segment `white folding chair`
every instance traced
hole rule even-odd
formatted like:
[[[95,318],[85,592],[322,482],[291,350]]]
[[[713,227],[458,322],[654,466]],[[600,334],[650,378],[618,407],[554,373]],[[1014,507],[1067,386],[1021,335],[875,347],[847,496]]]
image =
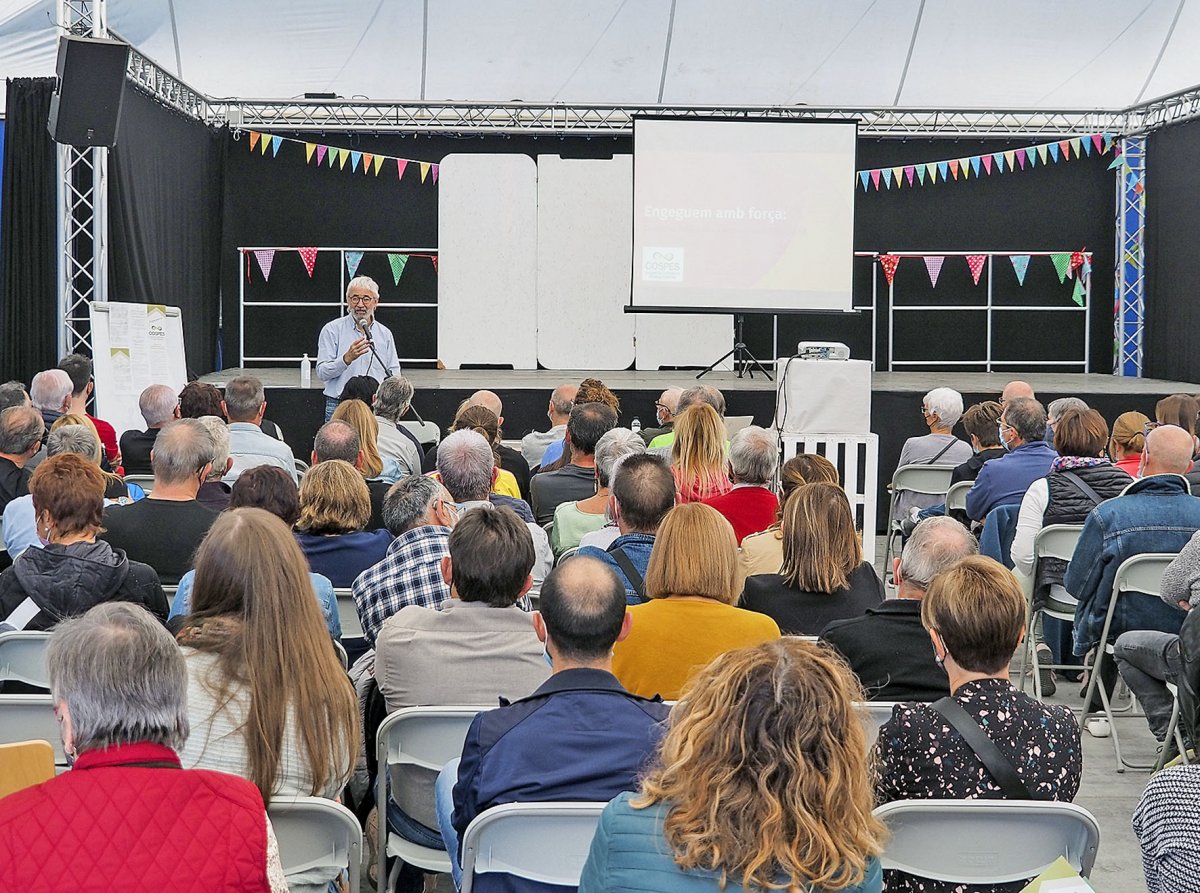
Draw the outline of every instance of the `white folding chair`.
[[[13,681],[49,690],[49,682],[45,659],[45,651],[51,635],[50,631],[10,631],[0,633],[0,682]]]
[[[731,440],[740,431],[753,424],[754,420],[753,414],[746,416],[727,416],[723,418],[727,440]]]
[[[894,706],[899,702],[871,701],[856,702],[855,706],[859,709],[868,740],[867,744],[869,749],[873,747],[877,739],[882,726],[892,718]]]
[[[128,483],[130,482],[139,485],[144,491],[147,494],[151,493],[154,487],[154,476],[142,474],[126,474],[123,479]]]
[[[488,706],[464,706],[460,707],[420,707],[406,708],[390,714],[379,727],[376,742],[378,766],[376,781],[376,802],[378,821],[378,878],[387,878],[386,859],[390,856],[427,871],[445,873],[450,871],[449,857],[444,849],[433,849],[410,841],[389,830],[387,819],[388,781],[390,776],[394,794],[402,785],[404,774],[415,769],[437,773],[451,760],[461,756],[465,738],[471,722],[479,711],[493,709]],[[389,879],[389,890],[395,879]]]
[[[437,445],[440,441],[441,432],[436,423],[427,421],[418,422],[406,420],[402,420],[397,424],[404,427],[414,435],[420,442],[424,446]]]
[[[559,555],[555,562],[556,567],[564,563],[575,555],[578,551],[580,547],[576,546],[567,549]]]
[[[298,458],[294,458],[294,467],[296,472],[297,480],[301,480],[310,467],[308,463]]]
[[[56,766],[62,768],[67,766],[67,759],[62,747],[61,730],[54,713],[52,697],[48,694],[0,694],[0,743],[12,743],[33,740],[44,740],[49,742],[54,750],[54,761]]]
[[[362,638],[364,634],[358,614],[356,605],[352,595],[352,589],[348,587],[340,587],[334,589],[336,600],[336,605],[343,638]]]
[[[956,482],[947,491],[945,500],[946,514],[949,515],[951,511],[955,510],[965,512],[966,508],[966,495],[973,485],[974,481],[969,480]]]
[[[1117,726],[1109,695],[1100,683],[1102,667],[1106,659],[1112,659],[1113,643],[1110,639],[1111,626],[1118,600],[1125,594],[1143,594],[1157,599],[1160,589],[1162,575],[1168,565],[1177,557],[1177,553],[1146,553],[1125,559],[1117,569],[1101,636],[1095,651],[1095,658],[1090,670],[1088,687],[1084,700],[1084,712],[1079,722],[1082,728],[1091,717],[1102,714],[1109,721],[1118,774],[1124,772],[1125,768],[1152,769],[1154,764],[1137,764],[1127,761],[1122,755]],[[1098,694],[1101,705],[1100,711],[1087,709]]]
[[[878,806],[873,813],[886,823],[890,835],[881,858],[881,867],[935,880],[981,888],[1034,878],[1062,856],[1084,877],[1089,875],[1096,858],[1101,831],[1094,817],[1082,807],[1062,801],[966,800],[921,800],[897,801]]]
[[[1048,558],[1070,561],[1083,528],[1083,524],[1055,524],[1042,527],[1034,538],[1034,565],[1030,592],[1027,592],[1026,635],[1022,645],[1019,684],[1020,690],[1024,693],[1028,668],[1031,664],[1035,698],[1042,700],[1040,669],[1078,671],[1082,669],[1079,665],[1057,664],[1042,664],[1038,659],[1034,632],[1046,616],[1069,624],[1073,623],[1077,600],[1064,590],[1056,595],[1052,602],[1048,602],[1035,610],[1033,606],[1032,591],[1040,572],[1040,563]]]
[[[1190,763],[1186,743],[1179,729],[1180,705],[1178,686],[1174,682],[1167,681],[1165,685],[1173,701],[1172,710],[1164,742],[1173,740],[1181,761],[1185,765]],[[1169,748],[1165,745],[1160,749],[1158,758],[1154,767],[1155,772],[1161,770],[1167,761]]]
[[[540,803],[511,803],[493,807],[476,816],[467,827],[462,840],[462,884],[460,893],[472,893],[477,874],[501,873],[540,883],[577,888],[601,813],[607,802],[545,802]]]
[[[280,858],[289,883],[293,883],[300,875],[309,875],[304,880],[314,882],[336,878],[344,868],[348,871],[350,893],[358,893],[360,887],[363,835],[361,826],[352,812],[334,801],[316,797],[300,797],[292,799],[273,799],[268,813],[279,847]]]
[[[955,467],[951,465],[927,465],[912,464],[897,467],[892,479],[888,515],[888,530],[885,557],[885,567],[890,575],[895,539],[903,534],[899,520],[894,520],[895,506],[900,493],[909,492],[926,495],[945,496],[950,486],[950,478]]]

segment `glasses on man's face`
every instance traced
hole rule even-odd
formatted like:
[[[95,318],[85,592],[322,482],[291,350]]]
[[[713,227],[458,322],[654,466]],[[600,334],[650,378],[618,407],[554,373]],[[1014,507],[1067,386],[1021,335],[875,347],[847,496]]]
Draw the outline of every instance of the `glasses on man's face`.
[[[351,305],[357,305],[368,306],[376,299],[371,296],[362,296],[354,295],[347,298],[347,303]]]
[[[656,401],[654,405],[658,409],[667,410],[670,408],[666,404]]]

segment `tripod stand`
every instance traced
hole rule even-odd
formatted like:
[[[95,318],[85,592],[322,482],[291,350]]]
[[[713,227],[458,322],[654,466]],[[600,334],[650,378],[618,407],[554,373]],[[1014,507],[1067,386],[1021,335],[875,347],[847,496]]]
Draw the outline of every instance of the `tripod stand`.
[[[738,379],[742,379],[747,372],[753,380],[755,368],[761,372],[769,381],[773,380],[772,375],[747,347],[744,341],[744,314],[735,314],[736,333],[733,348],[720,357],[702,371],[696,375],[697,380],[711,372],[720,364],[732,356],[734,368]]]

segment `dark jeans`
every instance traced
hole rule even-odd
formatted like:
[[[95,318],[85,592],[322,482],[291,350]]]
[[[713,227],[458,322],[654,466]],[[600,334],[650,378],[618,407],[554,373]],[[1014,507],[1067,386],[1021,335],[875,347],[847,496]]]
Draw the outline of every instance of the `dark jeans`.
[[[389,829],[412,842],[429,848],[443,849],[444,845],[440,832],[431,829],[406,814],[389,796],[387,800],[387,820]],[[424,870],[405,863],[401,867],[394,893],[421,893],[424,886]],[[387,878],[379,878],[379,884],[384,884]]]
[[[1150,728],[1156,739],[1161,742],[1165,740],[1173,707],[1173,699],[1166,687],[1166,682],[1176,683],[1181,672],[1180,641],[1179,636],[1157,631],[1139,631],[1124,632],[1114,643],[1114,656],[1121,676],[1142,705]]]

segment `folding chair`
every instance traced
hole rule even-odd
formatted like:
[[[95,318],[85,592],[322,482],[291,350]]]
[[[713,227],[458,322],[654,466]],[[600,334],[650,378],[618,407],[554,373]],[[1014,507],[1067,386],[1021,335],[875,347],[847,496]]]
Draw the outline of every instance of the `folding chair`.
[[[882,726],[892,718],[894,706],[899,702],[871,701],[856,702],[855,706],[859,709],[868,740],[867,744],[869,749],[874,746]]]
[[[440,440],[440,430],[435,422],[424,421],[420,422],[401,420],[398,424],[414,434],[423,446],[427,447],[438,444]]]
[[[568,887],[577,887],[601,813],[607,802],[544,802],[505,804],[493,807],[475,817],[464,832],[462,843],[462,884],[460,893],[472,893],[476,875],[495,872],[514,876],[525,880]]]
[[[39,740],[48,741],[53,748],[55,765],[64,769],[67,765],[66,756],[62,749],[61,732],[53,707],[53,700],[49,694],[0,694],[0,744]]]
[[[361,826],[352,812],[334,801],[316,797],[300,797],[292,799],[274,799],[267,811],[278,843],[283,868],[290,884],[299,874],[320,874],[322,880],[332,880],[344,869],[348,869],[349,893],[358,893],[360,887],[363,835]]]
[[[555,562],[556,567],[564,563],[576,554],[579,548],[577,545],[576,547],[572,547],[562,552]]]
[[[915,465],[911,464],[897,467],[892,479],[888,515],[888,530],[885,557],[885,566],[890,574],[895,539],[901,535],[902,531],[899,520],[894,520],[895,507],[900,492],[909,492],[927,495],[945,496],[949,488],[951,474],[956,466],[946,465]]]
[[[48,690],[50,686],[45,661],[45,651],[51,635],[50,631],[10,631],[0,633],[0,682],[14,681]]]
[[[1160,750],[1159,755],[1154,767],[1155,772],[1161,770],[1167,761],[1169,748],[1166,743],[1173,741],[1182,763],[1186,765],[1190,763],[1185,741],[1179,726],[1181,705],[1178,686],[1174,683],[1167,681],[1165,685],[1173,700],[1172,710],[1163,746]]]
[[[353,597],[351,588],[347,587],[334,588],[336,600],[336,605],[343,638],[363,638],[364,634]]]
[[[975,481],[960,481],[952,485],[946,494],[945,505],[947,516],[953,510],[966,512],[966,495],[973,485]]]
[[[754,423],[754,415],[746,416],[727,416],[723,419],[727,440],[731,440],[740,431]]]
[[[881,858],[882,867],[934,880],[981,888],[1034,878],[1062,856],[1084,877],[1089,875],[1096,858],[1101,831],[1094,817],[1082,807],[1062,801],[966,800],[916,800],[891,802],[877,807],[873,813],[887,824],[890,835]]]
[[[42,740],[0,744],[0,799],[12,793],[44,782],[54,777],[55,773],[53,748],[49,742]]]
[[[123,479],[128,483],[134,483],[140,486],[146,494],[150,494],[154,487],[154,476],[142,474],[126,474]]]
[[[1031,664],[1035,697],[1039,700],[1043,699],[1039,669],[1078,671],[1082,669],[1079,665],[1042,664],[1038,659],[1034,632],[1045,616],[1070,624],[1073,623],[1077,599],[1064,591],[1034,610],[1032,590],[1027,594],[1026,635],[1022,646],[1019,683],[1020,690],[1024,693],[1027,669]],[[1032,580],[1035,584],[1039,575],[1041,562],[1046,559],[1057,559],[1070,562],[1083,527],[1082,524],[1055,524],[1045,526],[1036,534],[1034,542],[1034,566]]]
[[[1090,669],[1089,681],[1084,700],[1084,712],[1080,720],[1081,729],[1089,718],[1101,714],[1109,721],[1118,774],[1124,772],[1125,768],[1152,769],[1154,764],[1134,764],[1124,759],[1121,751],[1117,726],[1109,695],[1100,683],[1102,667],[1106,659],[1111,659],[1113,644],[1110,638],[1110,629],[1119,598],[1126,593],[1139,593],[1154,597],[1159,595],[1162,574],[1171,561],[1177,557],[1177,553],[1147,553],[1127,558],[1117,569],[1100,642],[1095,651],[1096,657]],[[1103,709],[1097,711],[1088,709],[1097,693]]]
[[[471,722],[479,711],[493,709],[488,706],[464,706],[460,707],[420,707],[406,708],[390,714],[379,727],[376,742],[378,765],[376,784],[376,802],[378,822],[378,877],[381,882],[387,877],[386,861],[389,856],[397,857],[406,863],[431,872],[450,873],[449,855],[442,849],[434,849],[409,841],[398,834],[390,832],[387,819],[388,781],[390,776],[394,794],[401,788],[405,774],[414,769],[438,772],[451,760],[461,756],[465,738]],[[388,889],[395,883],[391,877]]]

